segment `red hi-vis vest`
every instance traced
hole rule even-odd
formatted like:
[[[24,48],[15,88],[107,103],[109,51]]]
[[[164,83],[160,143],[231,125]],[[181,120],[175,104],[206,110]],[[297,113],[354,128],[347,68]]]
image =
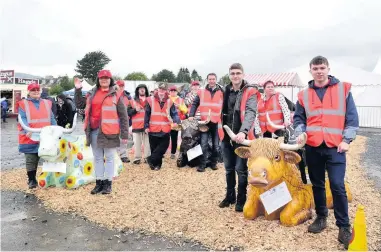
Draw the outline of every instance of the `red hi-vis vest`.
[[[329,85],[326,91],[322,102],[317,95],[315,90],[311,88],[304,89],[298,93],[298,102],[304,107],[307,119],[306,131],[307,135],[307,144],[314,147],[320,146],[324,141],[328,147],[337,147],[342,141],[345,122],[346,104],[346,99],[350,91],[351,85],[350,83],[344,83],[340,82],[335,85]]]
[[[134,115],[131,117],[132,121],[132,129],[142,129],[144,128],[145,108],[145,102],[142,102],[139,98],[139,102],[135,101],[137,100],[132,100],[130,104],[131,104],[131,107],[136,109],[138,105],[139,106],[143,108],[143,111],[138,112]],[[147,97],[146,99],[148,99]]]
[[[19,106],[26,114],[27,120],[29,127],[34,128],[40,128],[51,125],[51,111],[52,105],[51,101],[44,99],[40,99],[39,104],[39,109],[36,108],[32,101],[29,101],[25,99],[19,102]],[[29,138],[25,135],[28,133],[24,131],[20,124],[18,124],[19,136],[19,144],[38,144],[40,141],[34,141]]]
[[[151,97],[147,98],[147,102],[148,102],[151,108],[151,113],[149,125],[149,131],[158,133],[159,132],[169,133],[171,130],[171,123],[168,119],[168,114],[172,105],[172,101],[169,99],[165,102],[163,108],[160,107],[160,105],[159,101],[155,98],[151,96]]]
[[[242,95],[242,98],[240,106],[240,116],[241,122],[243,122],[245,117],[246,109],[246,104],[248,100],[252,95],[256,95],[258,101],[260,98],[260,93],[255,88],[251,87],[246,87]],[[247,138],[247,139],[251,140],[255,139],[254,131],[255,119],[254,121],[251,128],[248,133]]]
[[[267,131],[272,133],[278,130],[274,128],[269,125],[267,121],[266,113],[268,113],[271,120],[274,124],[280,125],[284,123],[284,118],[279,101],[279,93],[277,93],[273,95],[266,101],[262,98],[259,100],[258,105],[258,117],[262,133],[266,132]]]
[[[224,136],[224,132],[222,126],[222,122],[221,118],[223,99],[223,94],[221,90],[217,90],[212,99],[211,93],[209,90],[205,89],[200,89],[197,93],[200,99],[200,104],[198,108],[200,112],[201,120],[203,121],[207,120],[207,119],[209,115],[209,109],[210,111],[210,121],[217,124],[218,129],[218,133],[220,140],[222,140]]]
[[[117,92],[114,94],[106,96],[102,103],[101,120],[100,124],[102,133],[106,135],[114,135],[120,133],[120,126],[119,117],[117,111],[117,103],[121,96],[122,92]],[[88,96],[87,98],[85,112],[84,129],[88,128],[89,120],[89,114],[91,107],[92,96]]]

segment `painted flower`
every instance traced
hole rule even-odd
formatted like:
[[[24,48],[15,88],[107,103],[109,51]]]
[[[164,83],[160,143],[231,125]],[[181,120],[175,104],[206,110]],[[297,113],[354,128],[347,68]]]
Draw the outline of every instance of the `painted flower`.
[[[71,144],[72,143],[68,142],[68,146],[71,150]]]
[[[79,167],[80,163],[80,161],[76,159],[74,162],[74,166],[75,168]]]
[[[56,178],[60,177],[63,173],[57,172],[55,172],[55,176]]]
[[[92,174],[93,170],[93,164],[89,162],[85,164],[84,167],[84,173],[89,176]]]
[[[44,180],[39,180],[39,186],[42,188],[44,188],[46,184],[46,181]]]
[[[48,173],[47,172],[43,172],[39,175],[38,179],[45,179],[47,177]]]
[[[83,155],[80,151],[77,155],[77,157],[80,161],[81,160],[83,159]]]
[[[73,176],[68,176],[66,180],[66,185],[68,188],[72,188],[76,183],[76,178]]]
[[[61,153],[65,153],[66,151],[66,140],[62,139],[60,141],[60,151]]]

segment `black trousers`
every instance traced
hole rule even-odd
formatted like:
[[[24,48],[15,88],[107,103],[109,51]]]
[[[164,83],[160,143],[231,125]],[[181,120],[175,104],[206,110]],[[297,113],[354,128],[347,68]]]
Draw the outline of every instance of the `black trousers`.
[[[207,132],[201,132],[201,146],[203,154],[200,158],[200,167],[202,167],[206,168],[207,160],[207,153],[209,150],[209,136],[211,136],[212,144],[212,152],[210,157],[211,165],[215,165],[217,162],[219,150],[219,141],[218,128],[218,124],[210,122],[208,125],[209,129]]]
[[[173,130],[172,129],[170,133],[171,145],[171,154],[175,154],[177,149],[178,135],[178,131]]]
[[[153,167],[157,167],[161,168],[162,164],[162,160],[165,153],[169,146],[170,138],[170,134],[165,134],[161,136],[149,135],[149,140],[151,151],[151,155],[148,159],[148,160],[152,165]]]

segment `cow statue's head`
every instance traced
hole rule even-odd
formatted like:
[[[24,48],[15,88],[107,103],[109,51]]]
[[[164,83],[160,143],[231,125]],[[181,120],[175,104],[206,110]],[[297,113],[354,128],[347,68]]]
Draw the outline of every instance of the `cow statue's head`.
[[[249,172],[248,179],[248,183],[253,186],[265,189],[271,188],[281,181],[294,176],[290,176],[298,172],[295,164],[301,161],[301,157],[294,151],[303,147],[307,139],[307,136],[304,132],[302,144],[288,144],[282,143],[277,140],[270,138],[261,138],[253,140],[245,140],[240,144],[248,146],[238,147],[235,151],[236,154],[242,158],[247,158],[248,172]],[[236,137],[236,136],[226,124],[224,127],[227,133],[234,142]],[[298,179],[301,176],[297,176]]]
[[[185,152],[199,144],[200,132],[206,132],[208,129],[207,123],[208,124],[210,120],[210,111],[207,120],[203,121],[199,121],[194,119],[192,120],[187,119],[182,121],[181,126],[181,136],[182,140],[181,141],[180,150],[181,152]]]
[[[25,125],[22,120],[19,114],[19,122],[21,126],[25,131],[33,133],[39,133],[38,139],[40,142],[38,152],[39,157],[47,161],[51,162],[55,162],[63,159],[67,154],[59,150],[63,148],[61,147],[62,139],[70,138],[70,135],[74,130],[76,126],[77,114],[74,115],[73,123],[72,128],[64,128],[60,126],[46,126],[42,128],[31,128]]]

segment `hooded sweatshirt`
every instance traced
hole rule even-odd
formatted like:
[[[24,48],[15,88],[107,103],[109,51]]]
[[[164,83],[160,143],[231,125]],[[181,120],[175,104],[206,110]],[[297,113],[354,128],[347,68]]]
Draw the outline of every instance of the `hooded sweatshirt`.
[[[147,86],[144,84],[140,84],[136,87],[135,92],[134,100],[137,104],[138,103],[144,108],[146,107],[147,99],[149,96],[149,94]],[[129,118],[131,118],[135,115],[137,114],[137,110],[130,105],[129,105],[127,109],[127,111]],[[139,91],[140,88],[144,88],[145,90],[145,95],[146,99],[143,101],[141,98],[140,100]],[[136,132],[134,133],[140,132],[144,132],[144,127],[140,129],[132,129],[132,132]]]
[[[359,128],[359,120],[357,110],[351,93],[350,91],[346,99],[346,107],[345,122],[343,134],[343,142],[349,143],[355,139],[357,132]],[[306,131],[306,127],[307,121],[306,113],[304,108],[297,100],[296,107],[294,117],[294,121],[295,135],[298,136]],[[330,81],[328,84],[323,87],[319,87],[315,86],[313,80],[309,81],[308,88],[313,89],[316,93],[320,100],[322,101],[325,94],[329,86],[337,85],[340,81],[333,76],[329,75],[328,77]]]

